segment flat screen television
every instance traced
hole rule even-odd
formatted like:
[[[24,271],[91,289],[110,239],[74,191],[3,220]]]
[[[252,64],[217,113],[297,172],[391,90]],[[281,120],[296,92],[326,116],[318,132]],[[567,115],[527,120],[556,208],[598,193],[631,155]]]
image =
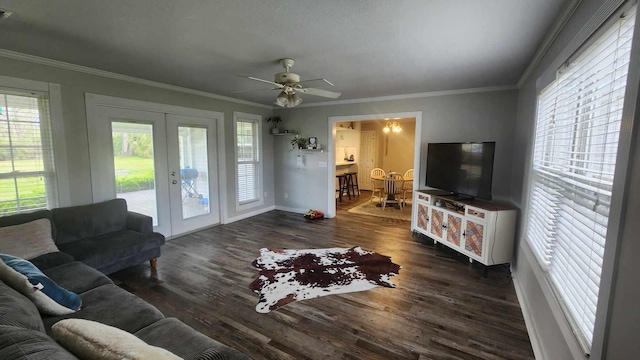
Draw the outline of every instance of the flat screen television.
[[[426,174],[426,186],[448,191],[459,195],[488,200],[491,199],[492,178],[495,147],[495,142],[477,142],[473,143],[428,143]]]

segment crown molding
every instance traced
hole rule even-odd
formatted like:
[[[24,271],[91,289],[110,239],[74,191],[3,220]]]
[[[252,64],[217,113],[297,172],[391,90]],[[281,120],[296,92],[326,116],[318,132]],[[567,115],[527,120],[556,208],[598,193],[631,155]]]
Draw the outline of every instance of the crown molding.
[[[273,109],[273,106],[261,104],[215,94],[207,92],[153,81],[97,69],[69,63],[8,50],[0,49],[0,56],[7,58],[25,61],[42,65],[50,66],[84,73],[143,85],[200,96],[231,102],[258,107],[268,109]]]
[[[419,93],[405,94],[377,97],[341,100],[335,101],[317,102],[299,105],[294,108],[325,106],[349,104],[375,102],[421,98],[456,95],[490,92],[514,90],[519,88],[515,85],[502,85],[504,86],[499,86],[475,88],[462,89],[438,91]],[[295,109],[293,108],[288,108],[274,107],[274,109]]]
[[[536,52],[533,58],[517,83],[517,87],[521,88],[531,75],[549,49],[555,41],[557,37],[563,29],[582,1],[583,0],[572,0],[566,7],[562,13],[555,22],[550,30],[545,37],[542,43]]]

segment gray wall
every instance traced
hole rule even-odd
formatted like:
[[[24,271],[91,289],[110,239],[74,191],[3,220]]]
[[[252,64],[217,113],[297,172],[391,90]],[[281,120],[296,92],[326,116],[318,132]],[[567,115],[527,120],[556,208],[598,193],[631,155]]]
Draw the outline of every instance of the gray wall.
[[[430,142],[487,141],[496,141],[496,150],[493,187],[494,198],[508,199],[511,195],[513,140],[518,94],[516,90],[499,91],[364,103],[274,110],[274,114],[282,116],[283,128],[292,129],[304,137],[315,136],[325,148],[328,140],[328,118],[334,116],[361,115],[422,111],[422,131],[418,138],[421,142],[420,163],[424,165],[426,153],[426,144]],[[276,204],[284,208],[301,210],[313,208],[327,211],[328,168],[318,167],[318,161],[328,161],[331,167],[333,153],[301,153],[306,159],[305,165],[301,167],[296,166],[297,151],[291,152],[288,139],[275,139],[274,148],[275,186]],[[418,186],[424,188],[425,168],[421,165]]]
[[[227,189],[220,189],[228,194],[227,210],[230,217],[238,215],[235,210],[235,195],[233,136],[233,111],[239,111],[261,115],[263,119],[272,114],[271,109],[252,106],[138,84],[30,62],[0,57],[0,75],[61,84],[61,92],[63,116],[71,194],[71,205],[77,205],[91,203],[92,199],[85,100],[85,92],[172,105],[222,112],[225,118],[225,139],[227,160],[223,167],[226,177]],[[269,126],[263,126],[264,173],[264,188],[268,195],[262,208],[273,206],[273,139],[269,132]]]
[[[596,352],[601,345],[595,347],[591,359],[626,359],[637,358],[640,348],[638,337],[640,333],[640,313],[636,309],[640,301],[640,288],[637,284],[640,267],[636,257],[640,252],[640,242],[636,239],[640,228],[637,220],[640,216],[640,192],[636,186],[631,185],[629,190],[621,196],[628,200],[622,211],[624,215],[617,251],[619,255],[615,264],[604,264],[605,268],[613,268],[612,293],[600,293],[600,300],[610,299],[610,316],[599,315],[596,321],[596,328],[601,327],[605,330],[596,331],[595,343],[605,344],[602,354]],[[564,359],[581,358],[576,342],[564,340],[572,335],[562,333],[563,326],[552,313],[558,309],[557,305],[546,296],[551,290],[529,248],[522,238],[522,214],[520,214],[516,250],[516,262],[512,265],[515,272],[515,279],[520,289],[521,300],[525,303],[524,309],[532,321],[531,325],[535,331],[531,336],[537,336],[536,340],[542,350],[544,359]],[[530,166],[536,103],[536,81],[547,69],[602,4],[603,0],[584,0],[580,5],[528,80],[520,89],[517,123],[515,137],[512,190],[513,194],[512,201],[521,207],[526,206],[526,193],[528,170]],[[629,166],[630,176],[628,184],[640,184],[640,148],[637,136],[633,136],[631,148],[632,161]],[[637,81],[628,84],[627,92],[638,87]],[[607,280],[603,278],[601,288],[608,288]],[[629,136],[630,128],[625,128],[622,136]]]

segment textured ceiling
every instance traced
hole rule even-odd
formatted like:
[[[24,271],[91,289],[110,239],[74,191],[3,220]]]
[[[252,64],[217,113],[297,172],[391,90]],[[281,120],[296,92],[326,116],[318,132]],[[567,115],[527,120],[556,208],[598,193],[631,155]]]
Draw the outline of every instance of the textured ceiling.
[[[270,86],[237,76],[241,74],[272,80],[275,73],[283,70],[277,61],[285,56],[297,61],[292,70],[304,79],[327,78],[335,87],[319,82],[312,86],[342,93],[341,100],[516,84],[552,24],[565,4],[565,0],[407,0],[400,1],[346,0],[188,0],[109,0],[0,0],[0,7],[15,12],[9,19],[0,20],[0,48],[245,100],[272,105],[278,92],[268,91],[233,94],[237,90],[262,89]],[[305,104],[329,99],[303,94]]]

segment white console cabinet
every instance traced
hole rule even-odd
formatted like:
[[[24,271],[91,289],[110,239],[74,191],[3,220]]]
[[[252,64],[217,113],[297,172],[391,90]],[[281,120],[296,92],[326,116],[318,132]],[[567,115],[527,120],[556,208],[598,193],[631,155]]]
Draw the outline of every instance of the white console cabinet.
[[[419,190],[414,192],[412,230],[422,233],[437,242],[445,245],[469,257],[470,261],[475,260],[487,266],[511,262],[515,232],[516,209],[509,205],[489,201],[475,200],[455,200],[452,196],[444,194],[440,191]]]

